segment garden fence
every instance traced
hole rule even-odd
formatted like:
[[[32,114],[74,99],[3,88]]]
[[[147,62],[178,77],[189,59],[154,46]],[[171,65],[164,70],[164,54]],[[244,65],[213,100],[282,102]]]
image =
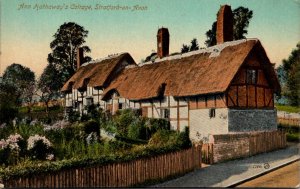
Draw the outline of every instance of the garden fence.
[[[191,148],[179,151],[156,156],[152,157],[139,159],[127,162],[116,163],[108,164],[108,165],[64,170],[54,173],[47,173],[12,179],[4,180],[4,186],[9,188],[12,187],[27,187],[31,188],[40,187],[53,187],[57,188],[68,187],[126,187],[144,183],[148,181],[159,180],[165,179],[171,176],[182,174],[197,169],[201,167],[201,146],[193,146]]]

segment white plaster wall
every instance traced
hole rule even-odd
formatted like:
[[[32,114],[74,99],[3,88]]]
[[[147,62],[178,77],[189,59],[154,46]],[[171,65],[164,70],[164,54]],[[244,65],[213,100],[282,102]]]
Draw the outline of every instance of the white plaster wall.
[[[170,121],[170,130],[177,130],[177,121]]]
[[[188,107],[180,107],[179,110],[180,115],[179,113],[180,117],[181,118],[188,118]]]
[[[182,121],[180,121],[180,132],[184,131],[185,127],[188,127],[188,121],[184,120]]]
[[[177,106],[177,102],[173,96],[168,97],[170,98],[170,106]]]
[[[215,117],[211,118],[209,116],[209,109],[202,109],[190,110],[190,139],[194,141],[197,141],[204,140],[204,142],[209,139],[209,135],[214,134],[224,134],[228,133],[228,109],[226,108],[218,108],[220,109],[215,109]]]
[[[177,108],[170,108],[170,118],[174,118],[172,119],[177,118]]]
[[[161,101],[161,106],[166,107],[168,106],[168,97],[164,97]]]
[[[153,118],[152,115],[152,107],[148,107],[148,116],[149,118]]]

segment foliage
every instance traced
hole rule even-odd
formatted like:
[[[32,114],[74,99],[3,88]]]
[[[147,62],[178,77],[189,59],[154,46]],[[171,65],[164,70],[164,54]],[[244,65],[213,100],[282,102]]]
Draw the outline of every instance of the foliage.
[[[296,47],[297,48],[293,50],[288,58],[289,59],[284,59],[282,65],[279,66],[277,70],[277,74],[282,87],[282,94],[280,95],[287,97],[288,101],[288,104],[294,106],[299,106],[300,102],[300,43],[298,43]]]
[[[181,49],[181,53],[185,53],[189,52],[189,46],[185,44],[183,44]]]
[[[28,150],[30,155],[33,159],[44,160],[48,157],[47,156],[51,154],[52,150],[52,145],[50,141],[44,136],[34,135],[35,136],[30,136],[27,141],[27,150]]]
[[[98,166],[105,165],[110,163],[125,162],[134,160],[140,158],[152,157],[154,156],[176,151],[181,150],[178,146],[168,145],[161,147],[149,146],[145,147],[132,151],[122,153],[114,154],[108,154],[110,155],[104,154],[100,155],[91,157],[86,156],[84,157],[76,157],[66,160],[50,162],[44,162],[40,163],[32,162],[26,162],[26,164],[14,166],[15,167],[8,167],[4,169],[0,169],[0,178],[5,179],[14,178],[40,174],[45,173],[54,173],[58,171],[76,168],[88,167],[98,165]],[[112,145],[120,145],[115,143]]]
[[[133,111],[129,109],[124,109],[126,110],[118,111],[117,111],[114,117],[115,125],[116,123],[117,133],[121,136],[126,136],[128,132],[128,126],[136,120],[137,118]]]
[[[194,38],[191,40],[191,44],[190,46],[183,44],[182,48],[181,49],[181,53],[184,53],[192,51],[199,50],[199,47],[198,42],[196,38]]]
[[[17,116],[18,111],[17,110],[17,103],[18,95],[16,94],[16,90],[15,86],[12,85],[7,83],[0,83],[0,124],[5,123],[7,123]]]
[[[299,132],[297,133],[287,133],[286,137],[287,135],[287,141],[290,142],[300,142],[300,133]]]
[[[8,66],[4,72],[3,77],[3,81],[1,82],[14,86],[16,95],[17,95],[18,102],[23,102],[21,101],[27,102],[31,102],[33,96],[35,92],[35,76],[34,72],[30,70],[30,69],[19,64],[14,63],[9,66]]]
[[[234,40],[236,40],[246,38],[245,35],[247,35],[248,31],[247,30],[250,21],[253,16],[253,11],[241,6],[233,10],[233,22],[234,20],[233,27],[233,36]]]
[[[236,40],[246,38],[245,36],[248,32],[247,28],[248,28],[251,18],[252,20],[253,15],[253,11],[241,6],[232,11],[233,15],[233,39]],[[206,39],[205,44],[208,47],[215,45],[216,45],[216,37],[217,25],[217,21],[213,22],[211,29],[206,32],[207,41]]]
[[[189,131],[187,127],[186,126],[184,131],[179,133],[175,131],[165,130],[160,130],[153,135],[149,141],[149,145],[152,146],[166,146],[170,145],[175,146],[179,148],[187,148],[191,146],[191,142],[189,138]]]
[[[300,111],[300,107],[298,106],[293,106],[283,105],[277,104],[275,105],[278,111],[283,111],[291,113],[299,113]]]
[[[99,123],[95,120],[90,120],[85,123],[84,124],[84,131],[86,135],[87,133],[87,135],[93,132],[97,134],[97,136],[100,136],[100,127]]]
[[[49,64],[53,64],[55,67],[57,72],[61,77],[61,82],[57,87],[61,88],[63,83],[74,74],[76,69],[77,69],[76,64],[76,59],[77,52],[76,50],[80,47],[82,47],[84,52],[90,52],[90,48],[82,45],[86,42],[85,40],[88,36],[88,31],[84,27],[72,22],[62,24],[54,35],[54,40],[50,43],[50,47],[52,51],[48,56],[48,60]],[[84,62],[90,61],[91,59],[89,56],[84,57]],[[54,82],[58,78],[52,77],[49,79]]]
[[[48,109],[50,100],[52,100],[58,97],[60,93],[59,92],[61,87],[64,82],[62,75],[61,71],[60,73],[57,67],[54,63],[48,63],[48,64],[41,75],[38,82],[38,87],[42,93],[41,94],[41,101],[43,101],[46,105],[46,112],[48,112]]]
[[[213,46],[217,44],[216,38],[217,22],[215,21],[214,23],[213,21],[212,28],[205,33],[207,38],[206,42],[205,40],[205,45],[208,47]]]

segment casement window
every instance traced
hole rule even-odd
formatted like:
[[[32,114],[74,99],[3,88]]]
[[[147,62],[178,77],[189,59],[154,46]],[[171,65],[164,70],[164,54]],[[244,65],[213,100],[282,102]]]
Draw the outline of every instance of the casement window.
[[[257,82],[257,70],[252,69],[248,69],[247,72],[247,82],[246,80],[247,84],[256,84]]]
[[[163,118],[168,119],[170,116],[170,110],[168,109],[161,109],[161,118]]]
[[[89,106],[93,104],[93,98],[86,98],[86,106]]]
[[[214,118],[215,116],[215,108],[211,108],[210,110],[209,108],[209,116],[210,118]]]

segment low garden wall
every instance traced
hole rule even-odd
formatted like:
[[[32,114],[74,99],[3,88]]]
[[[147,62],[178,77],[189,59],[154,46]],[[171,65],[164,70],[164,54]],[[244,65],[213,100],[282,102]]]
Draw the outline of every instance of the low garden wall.
[[[110,163],[106,165],[75,168],[62,169],[54,172],[50,172],[46,170],[38,173],[33,173],[27,176],[11,177],[3,180],[4,188],[19,187],[30,187],[28,188],[43,187],[59,188],[64,187],[123,187],[134,186],[155,180],[162,180],[171,176],[183,174],[185,173],[201,167],[201,146],[194,146],[190,148],[176,152],[172,152],[151,157],[141,158],[134,160],[114,163]]]
[[[257,154],[275,150],[286,147],[286,136],[284,131],[270,131],[266,132],[261,132],[241,133],[225,134],[217,135],[213,135],[212,139],[212,143],[203,144],[202,148],[203,154],[203,162],[210,164],[243,157],[248,157]]]

